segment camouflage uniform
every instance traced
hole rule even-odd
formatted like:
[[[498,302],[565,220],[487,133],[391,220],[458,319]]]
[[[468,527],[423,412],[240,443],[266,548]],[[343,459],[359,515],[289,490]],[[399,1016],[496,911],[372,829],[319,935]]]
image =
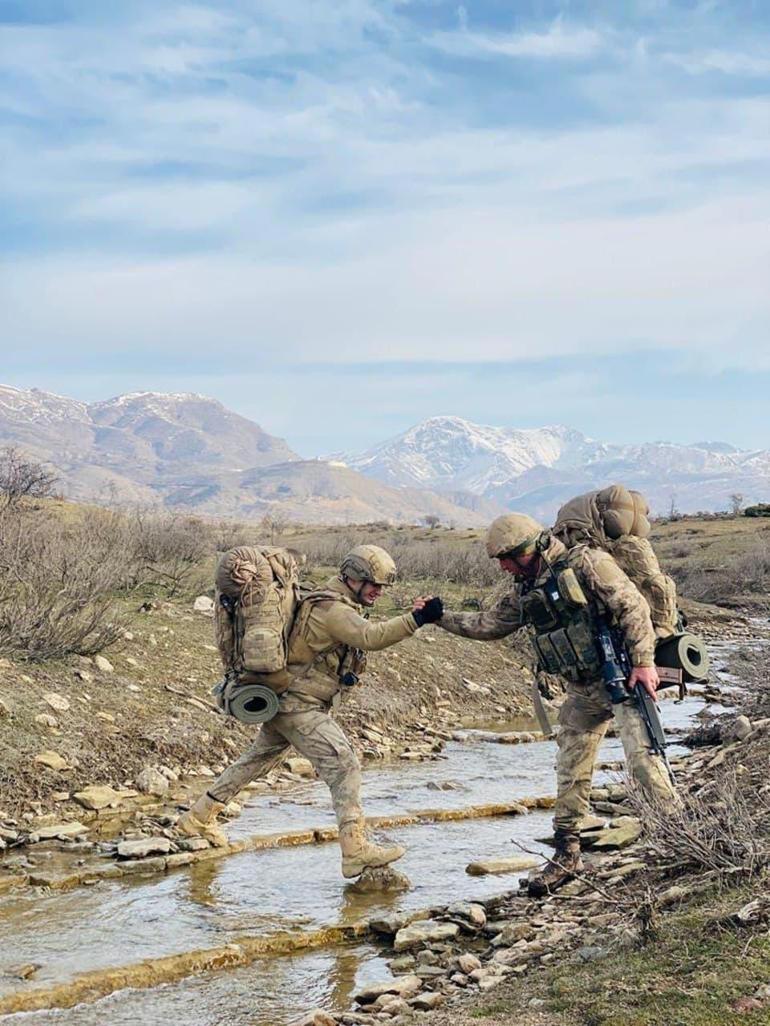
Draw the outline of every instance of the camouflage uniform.
[[[291,679],[288,689],[280,696],[280,711],[273,719],[262,725],[254,742],[239,759],[226,769],[207,791],[217,802],[226,803],[251,781],[268,773],[292,746],[312,763],[318,774],[328,784],[339,825],[359,820],[362,814],[360,795],[361,775],[359,762],[350,742],[340,727],[329,715],[333,703],[343,688],[340,676],[349,667],[359,673],[366,663],[360,652],[382,650],[412,635],[418,626],[411,613],[373,624],[359,614],[355,595],[340,578],[332,578],[316,593],[318,601],[311,595],[303,604],[289,642],[288,669]]]
[[[557,770],[557,796],[554,811],[554,826],[557,831],[575,832],[589,807],[589,795],[597,750],[610,721],[614,718],[625,752],[628,771],[647,792],[663,800],[671,800],[674,793],[662,760],[652,753],[641,716],[633,703],[612,704],[604,682],[600,679],[566,683],[567,697],[559,712]],[[550,564],[566,559],[588,596],[599,601],[622,631],[634,665],[646,668],[654,665],[655,633],[651,623],[649,606],[638,589],[608,552],[582,545],[568,551],[558,539],[553,538],[545,555]],[[521,592],[520,586],[515,586],[492,609],[479,613],[445,612],[438,625],[454,634],[480,640],[491,640],[505,637],[522,627],[519,599]],[[534,584],[544,583],[547,575],[543,574]]]

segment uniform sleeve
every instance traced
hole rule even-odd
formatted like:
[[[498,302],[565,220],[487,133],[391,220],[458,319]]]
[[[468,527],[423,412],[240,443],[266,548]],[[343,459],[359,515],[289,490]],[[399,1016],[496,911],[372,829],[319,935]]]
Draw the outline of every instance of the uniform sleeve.
[[[607,553],[596,549],[583,549],[579,568],[590,589],[607,608],[616,624],[622,631],[634,666],[647,667],[654,665],[655,634],[652,624],[649,605],[639,590],[620,568],[613,557]]]
[[[455,635],[478,640],[492,640],[504,638],[519,629],[521,625],[518,599],[515,591],[505,595],[489,610],[476,613],[464,613],[445,611],[441,619],[437,622],[438,626]]]
[[[314,611],[313,616],[323,617],[323,628],[330,638],[353,648],[358,648],[365,651],[378,651],[397,643],[412,635],[418,627],[412,614],[401,615],[384,621],[372,623],[359,615],[352,607],[340,602],[333,602]]]

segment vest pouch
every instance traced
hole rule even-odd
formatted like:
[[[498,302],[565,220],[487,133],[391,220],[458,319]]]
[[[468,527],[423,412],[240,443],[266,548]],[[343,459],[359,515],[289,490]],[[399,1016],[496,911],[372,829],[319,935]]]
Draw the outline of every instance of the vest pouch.
[[[261,673],[271,673],[282,669],[286,662],[286,654],[284,634],[284,621],[278,588],[272,587],[260,603],[244,607],[240,611],[243,625],[241,647],[242,665],[245,670],[257,669]]]
[[[532,625],[537,634],[545,633],[559,626],[559,619],[548,603],[542,590],[538,588],[521,597],[520,602],[522,621]]]
[[[577,576],[572,568],[567,568],[558,574],[557,581],[558,591],[563,601],[569,605],[576,608],[584,607],[588,604],[588,600],[583,589],[578,580]]]
[[[544,672],[552,674],[562,674],[562,669],[561,664],[557,653],[551,641],[550,635],[533,635],[532,640],[533,646],[537,654],[539,666]]]
[[[560,663],[559,672],[569,679],[576,680],[579,676],[578,660],[570,640],[566,629],[562,628],[551,633],[548,637],[556,652]]]
[[[574,656],[576,666],[580,677],[584,679],[600,675],[602,664],[597,651],[597,643],[591,625],[587,619],[581,618],[572,622],[566,630]]]

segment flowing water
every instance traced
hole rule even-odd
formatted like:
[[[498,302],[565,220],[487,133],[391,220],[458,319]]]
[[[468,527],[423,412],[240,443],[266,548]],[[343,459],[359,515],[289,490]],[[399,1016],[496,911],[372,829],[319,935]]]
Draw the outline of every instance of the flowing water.
[[[454,900],[491,897],[515,886],[517,877],[470,877],[464,869],[473,859],[518,854],[512,840],[539,853],[547,849],[540,839],[550,833],[550,814],[537,810],[525,815],[421,824],[389,829],[386,834],[408,848],[398,867],[413,881],[410,892],[394,895],[353,895],[343,886],[336,843],[242,853],[201,863],[155,878],[104,882],[68,893],[39,894],[33,890],[0,898],[0,995],[72,979],[79,973],[237,941],[239,936],[353,923],[378,913],[402,909],[422,909]],[[94,1003],[58,1011],[34,1012],[5,1017],[5,1021],[85,1026],[135,1024],[202,1026],[287,1026],[313,1006],[348,1008],[351,994],[364,981],[389,975],[374,945],[360,944],[260,959],[247,967],[206,973],[148,990],[123,990]],[[487,743],[484,731],[467,729],[463,740],[450,742],[439,760],[417,764],[401,762],[366,771],[364,778],[365,809],[372,816],[429,808],[456,808],[552,793],[555,744],[551,741],[515,745]],[[333,823],[324,785],[310,782],[284,797],[266,796],[253,801],[228,829],[232,838]],[[687,728],[704,703],[698,699],[662,702],[663,720],[673,736]],[[32,981],[24,982],[2,974],[12,966],[30,962],[41,964]],[[619,741],[607,739],[599,757],[609,762],[623,757]],[[488,725],[499,732],[510,725]]]

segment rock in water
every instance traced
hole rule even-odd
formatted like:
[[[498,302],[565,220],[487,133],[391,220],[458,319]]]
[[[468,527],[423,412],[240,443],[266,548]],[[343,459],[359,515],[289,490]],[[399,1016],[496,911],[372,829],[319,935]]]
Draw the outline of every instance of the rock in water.
[[[413,947],[419,947],[426,944],[451,940],[458,936],[460,929],[455,923],[438,922],[434,920],[418,920],[398,931],[394,941],[394,951],[400,952]]]
[[[406,875],[388,866],[378,868],[367,867],[358,878],[346,886],[346,890],[353,893],[372,893],[393,892],[407,890],[411,887],[411,883]]]
[[[509,857],[480,860],[470,863],[466,868],[466,872],[470,875],[478,875],[499,874],[518,871],[539,866],[541,860],[533,856],[515,856]]]

